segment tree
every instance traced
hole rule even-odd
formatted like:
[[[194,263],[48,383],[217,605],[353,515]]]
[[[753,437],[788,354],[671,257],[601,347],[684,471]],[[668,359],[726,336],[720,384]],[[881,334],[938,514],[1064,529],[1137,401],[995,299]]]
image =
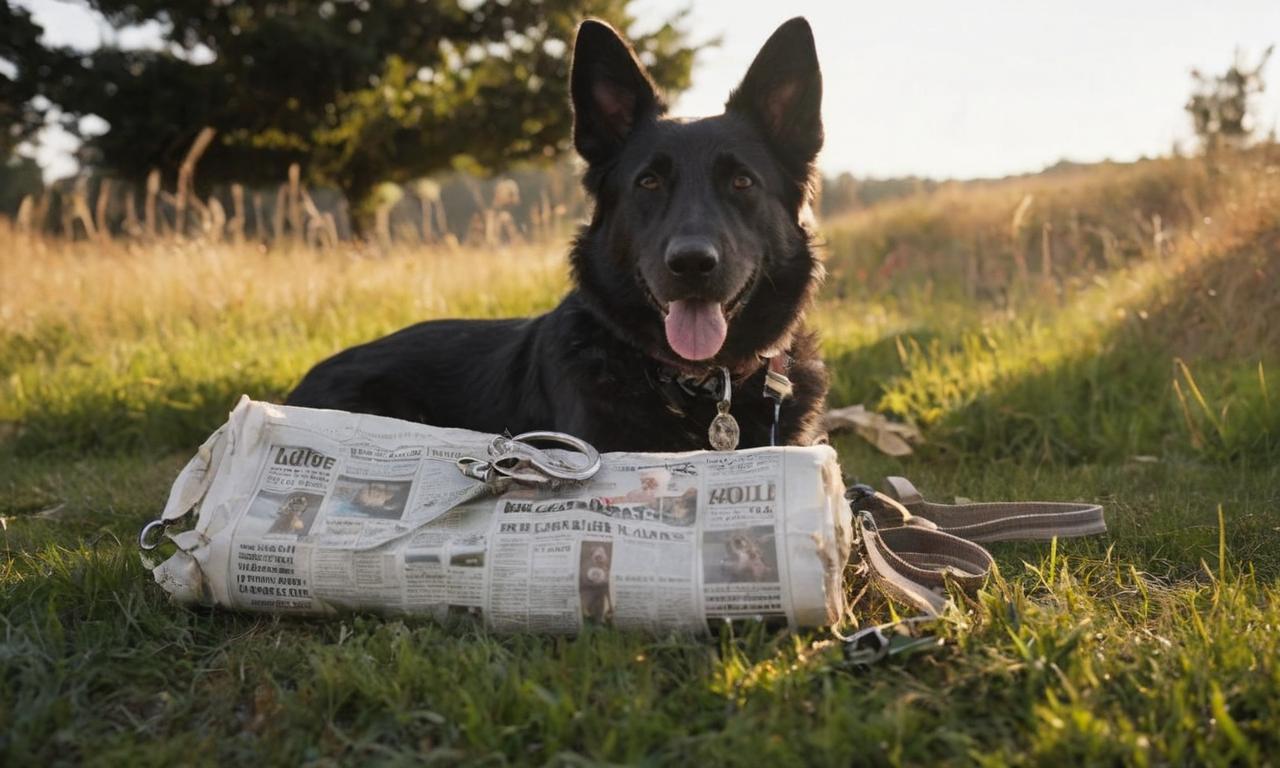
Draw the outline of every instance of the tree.
[[[72,129],[76,119],[93,113],[110,124],[105,134],[87,138],[82,160],[108,173],[140,181],[151,168],[174,169],[197,132],[206,125],[218,129],[218,139],[201,162],[201,185],[232,181],[259,183],[280,180],[292,162],[301,162],[314,181],[338,186],[352,201],[364,201],[377,183],[407,181],[450,167],[501,169],[520,161],[550,158],[567,148],[571,123],[567,100],[568,52],[577,23],[587,16],[605,18],[624,30],[632,25],[627,0],[353,0],[222,0],[216,3],[192,3],[179,0],[87,0],[117,29],[158,19],[165,29],[163,50],[124,50],[108,46],[87,54],[65,50],[26,52],[18,81],[58,106]],[[686,87],[696,46],[690,44],[677,16],[654,32],[632,39],[661,85],[674,92]]]
[[[17,145],[28,139],[44,124],[44,111],[37,107],[38,83],[29,71],[10,72],[0,69],[0,164],[8,161]],[[46,53],[39,43],[41,28],[32,21],[27,10],[5,3],[0,5],[0,58],[12,65],[22,62],[29,67],[38,67],[45,62]]]
[[[1264,90],[1261,73],[1274,49],[1272,45],[1267,48],[1255,66],[1248,67],[1237,50],[1235,61],[1225,74],[1218,76],[1207,76],[1196,70],[1191,71],[1195,84],[1192,96],[1186,107],[1192,118],[1195,131],[1206,149],[1211,151],[1223,146],[1243,146],[1252,131],[1250,123],[1250,98]]]
[[[40,168],[33,159],[20,156],[13,156],[6,161],[0,160],[0,214],[13,215],[18,211],[22,199],[28,195],[36,195],[42,190],[43,186]]]

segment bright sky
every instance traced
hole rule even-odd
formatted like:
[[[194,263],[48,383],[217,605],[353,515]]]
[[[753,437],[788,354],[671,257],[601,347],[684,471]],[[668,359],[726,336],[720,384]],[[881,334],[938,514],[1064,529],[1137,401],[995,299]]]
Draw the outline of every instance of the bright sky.
[[[694,86],[676,105],[678,113],[715,113],[772,30],[788,16],[803,15],[812,23],[824,74],[827,144],[820,162],[827,171],[850,170],[861,176],[919,175],[941,177],[995,176],[1038,170],[1063,158],[1079,161],[1130,160],[1143,155],[1167,154],[1176,139],[1189,143],[1192,133],[1184,107],[1189,95],[1192,67],[1219,74],[1229,66],[1237,46],[1252,58],[1280,39],[1280,2],[1273,0],[1078,0],[1051,3],[1032,0],[899,0],[895,2],[792,0],[786,3],[692,0],[691,28],[701,35],[723,34],[723,47],[705,54],[695,70]],[[1264,71],[1271,90],[1260,97],[1260,127],[1265,131],[1280,123],[1280,51]],[[685,0],[637,0],[646,17],[686,6]]]
[[[1251,59],[1280,38],[1280,0],[1076,0],[1050,3],[1031,0],[902,0],[876,3],[853,0],[633,0],[640,27],[652,26],[674,11],[692,6],[689,26],[698,38],[722,37],[723,46],[703,53],[695,66],[693,87],[674,105],[677,115],[715,114],[773,28],[792,15],[805,15],[813,25],[824,73],[827,145],[820,163],[828,173],[848,170],[860,176],[914,175],[963,178],[1035,171],[1064,158],[1083,162],[1166,154],[1177,140],[1189,147],[1191,134],[1184,106],[1189,94],[1191,68],[1217,73],[1227,69],[1237,46]],[[50,0],[18,0],[38,13],[53,39],[90,48],[110,33],[73,3]],[[1261,130],[1280,127],[1280,52],[1264,72],[1271,89],[1259,99]],[[70,169],[65,136],[40,152],[41,159],[63,173]],[[123,41],[137,45],[155,39],[155,31],[141,31]]]

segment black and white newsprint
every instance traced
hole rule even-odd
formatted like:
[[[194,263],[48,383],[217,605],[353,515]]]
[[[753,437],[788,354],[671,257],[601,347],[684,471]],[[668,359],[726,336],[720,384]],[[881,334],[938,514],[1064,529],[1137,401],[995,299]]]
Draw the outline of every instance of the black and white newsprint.
[[[459,458],[484,455],[495,436],[364,415],[272,405],[245,399],[179,475],[163,515],[167,522],[195,513],[195,528],[170,535],[178,551],[154,569],[155,579],[178,601],[255,611],[317,615],[352,609],[444,617],[452,613],[479,615],[493,630],[571,633],[590,623],[650,631],[700,630],[719,619],[765,619],[801,628],[837,622],[842,606],[842,571],[851,547],[850,518],[833,449],[823,446],[673,454],[604,454],[600,470],[588,481],[554,487],[512,484],[495,494],[457,468]]]

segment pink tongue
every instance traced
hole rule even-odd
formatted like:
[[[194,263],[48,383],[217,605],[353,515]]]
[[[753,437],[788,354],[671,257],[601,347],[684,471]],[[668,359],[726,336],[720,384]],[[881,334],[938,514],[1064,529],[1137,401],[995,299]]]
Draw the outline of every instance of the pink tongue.
[[[727,332],[727,324],[719,303],[689,300],[670,302],[665,323],[667,341],[674,352],[684,359],[692,361],[704,360],[714,357],[723,345]]]

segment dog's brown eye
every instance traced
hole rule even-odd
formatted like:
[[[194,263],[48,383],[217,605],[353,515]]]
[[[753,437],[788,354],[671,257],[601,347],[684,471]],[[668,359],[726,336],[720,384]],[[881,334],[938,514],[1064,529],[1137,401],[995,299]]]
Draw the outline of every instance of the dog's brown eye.
[[[739,174],[734,177],[732,181],[733,189],[742,190],[752,187],[754,183],[752,178],[744,174]]]
[[[657,190],[661,185],[661,179],[655,174],[651,173],[647,173],[640,176],[637,181],[637,185],[646,190]]]

